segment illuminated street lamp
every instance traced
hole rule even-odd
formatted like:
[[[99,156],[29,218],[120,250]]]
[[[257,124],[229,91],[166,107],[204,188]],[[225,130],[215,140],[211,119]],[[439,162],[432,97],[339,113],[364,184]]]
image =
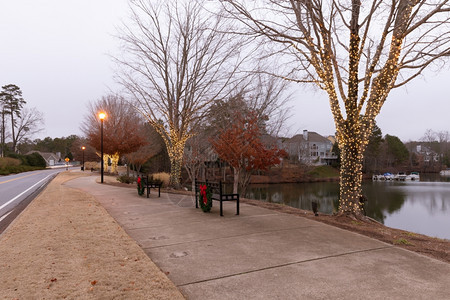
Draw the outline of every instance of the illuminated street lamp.
[[[104,168],[103,151],[103,122],[106,116],[106,113],[102,112],[99,113],[99,118],[101,122],[101,183],[105,182],[104,181]]]
[[[83,172],[85,170],[84,157],[84,150],[87,148],[84,146],[81,147],[82,151],[82,168]]]

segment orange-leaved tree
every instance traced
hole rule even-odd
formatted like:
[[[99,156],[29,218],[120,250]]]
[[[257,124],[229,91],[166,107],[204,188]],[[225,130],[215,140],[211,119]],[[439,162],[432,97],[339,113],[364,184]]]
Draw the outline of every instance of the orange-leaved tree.
[[[259,119],[254,112],[250,112],[247,116],[238,115],[235,119],[233,124],[227,129],[223,130],[215,140],[210,140],[219,157],[230,165],[233,171],[234,178],[233,189],[233,193],[237,193],[239,188],[240,193],[244,193],[250,179],[252,173],[259,170],[265,171],[272,166],[280,163],[282,157],[286,154],[284,150],[278,149],[275,145],[267,146],[262,142],[262,131],[259,125]]]
[[[89,112],[81,128],[85,133],[88,143],[96,149],[100,151],[101,141],[101,126],[98,117],[98,113],[102,112],[106,113],[106,117],[104,121],[103,134],[103,146],[105,155],[102,159],[108,156],[113,157],[113,172],[120,156],[129,153],[134,152],[146,143],[144,134],[142,127],[144,123],[140,114],[122,97],[118,95],[107,95],[95,103],[90,105]]]

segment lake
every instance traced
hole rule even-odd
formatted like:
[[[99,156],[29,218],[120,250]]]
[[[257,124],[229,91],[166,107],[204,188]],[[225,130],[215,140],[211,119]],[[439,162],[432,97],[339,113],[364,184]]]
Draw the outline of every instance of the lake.
[[[369,200],[365,206],[367,215],[387,226],[450,240],[450,177],[441,177],[437,174],[421,174],[421,181],[411,181],[401,182],[397,181],[383,182],[377,182],[367,181],[363,182],[363,193]],[[261,185],[250,185],[245,197],[247,198],[283,204],[311,211],[311,201],[319,203],[319,212],[330,214],[337,211],[339,189],[338,182],[319,182],[317,183],[271,184]]]

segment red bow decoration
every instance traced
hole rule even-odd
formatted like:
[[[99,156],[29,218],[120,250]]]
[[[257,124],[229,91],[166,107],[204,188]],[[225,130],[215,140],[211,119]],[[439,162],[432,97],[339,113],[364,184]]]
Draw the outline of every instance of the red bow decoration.
[[[141,178],[139,177],[138,176],[137,181],[138,186],[141,186]]]
[[[207,186],[205,185],[200,185],[200,195],[204,196],[203,197],[203,202],[206,206],[207,202],[207,198],[206,193]]]

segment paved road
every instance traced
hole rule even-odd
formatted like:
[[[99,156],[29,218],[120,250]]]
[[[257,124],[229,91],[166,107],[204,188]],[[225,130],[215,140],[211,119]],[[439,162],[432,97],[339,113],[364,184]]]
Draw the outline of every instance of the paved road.
[[[65,171],[65,168],[53,169],[27,172],[0,177],[0,234],[28,204],[40,191],[42,187],[43,187],[55,177],[58,172]]]

